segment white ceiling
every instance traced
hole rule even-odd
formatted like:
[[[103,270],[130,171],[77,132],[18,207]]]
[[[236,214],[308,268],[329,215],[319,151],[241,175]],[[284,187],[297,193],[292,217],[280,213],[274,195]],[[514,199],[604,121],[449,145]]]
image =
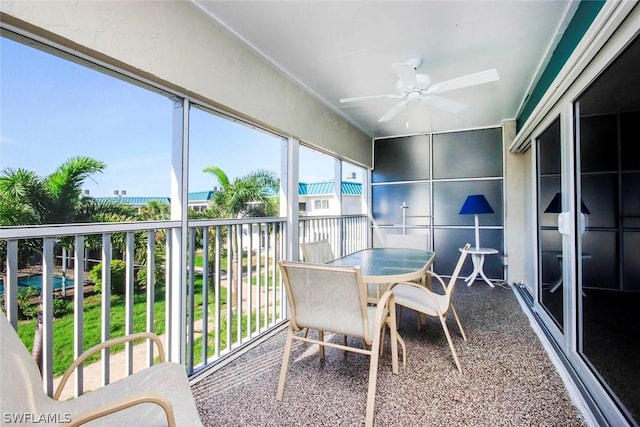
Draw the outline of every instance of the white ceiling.
[[[276,66],[333,109],[372,137],[391,136],[495,126],[506,120],[516,117],[577,7],[578,2],[565,0],[523,1],[228,1],[192,0],[196,5]],[[397,77],[391,63],[404,62],[413,57],[422,58],[423,62],[416,72],[430,75],[434,83],[493,68],[498,70],[500,81],[448,92],[440,95],[465,104],[467,108],[456,114],[442,111],[417,100],[412,102],[391,121],[377,122],[399,100],[377,99],[345,104],[338,102],[342,98],[395,93]]]

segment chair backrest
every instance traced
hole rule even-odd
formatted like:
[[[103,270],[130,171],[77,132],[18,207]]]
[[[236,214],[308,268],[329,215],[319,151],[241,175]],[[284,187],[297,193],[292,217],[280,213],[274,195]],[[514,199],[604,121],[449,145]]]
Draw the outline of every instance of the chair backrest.
[[[321,240],[313,242],[306,242],[301,245],[303,256],[303,261],[310,263],[323,264],[335,259],[334,253],[328,240]]]
[[[364,338],[366,343],[371,343],[367,304],[367,291],[359,267],[332,266],[323,264],[316,264],[287,261],[279,261],[289,305],[291,327],[295,330],[306,328],[343,334],[348,336]]]
[[[47,414],[55,403],[44,391],[43,384],[37,365],[2,311],[0,309],[0,414]]]
[[[461,252],[460,256],[452,274],[447,287],[446,286],[446,291],[447,295],[451,296],[453,294],[457,280],[470,248],[470,244],[466,243]]]

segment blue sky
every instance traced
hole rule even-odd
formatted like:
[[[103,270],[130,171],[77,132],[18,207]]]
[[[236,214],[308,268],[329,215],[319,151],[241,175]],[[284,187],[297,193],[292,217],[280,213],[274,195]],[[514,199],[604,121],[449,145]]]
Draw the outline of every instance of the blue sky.
[[[170,191],[172,101],[161,95],[88,68],[5,38],[0,38],[0,171],[9,168],[26,168],[44,177],[69,158],[81,155],[92,157],[107,164],[107,169],[87,180],[84,188],[94,196],[110,196],[116,190],[126,190],[128,196],[168,196]],[[213,176],[202,172],[204,166],[220,166],[232,179],[259,169],[267,169],[280,173],[280,138],[197,109],[191,117],[189,191],[205,191],[218,184]],[[300,156],[300,181],[314,181],[333,178],[333,162],[329,157],[304,149]],[[346,168],[343,177],[353,170]]]

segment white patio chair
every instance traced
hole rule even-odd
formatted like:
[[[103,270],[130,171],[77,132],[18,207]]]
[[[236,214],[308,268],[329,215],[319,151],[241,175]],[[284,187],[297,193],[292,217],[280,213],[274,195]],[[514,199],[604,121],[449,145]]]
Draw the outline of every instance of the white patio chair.
[[[180,364],[168,362],[160,363],[80,396],[66,401],[58,400],[67,380],[80,363],[90,355],[112,345],[136,339],[152,339],[158,347],[158,353],[163,362],[164,354],[161,342],[157,336],[147,333],[139,333],[107,341],[90,349],[74,362],[64,375],[51,399],[44,391],[42,380],[36,363],[0,309],[0,412],[5,417],[23,417],[27,414],[43,415],[56,422],[47,425],[58,425],[70,426],[83,425],[98,426],[135,425],[139,427],[148,426],[202,426],[184,367]]]
[[[447,285],[442,277],[434,272],[428,270],[427,274],[435,278],[437,282],[441,284],[444,293],[438,293],[420,284],[409,282],[399,283],[392,286],[391,291],[395,297],[395,303],[431,317],[437,317],[440,321],[452,353],[457,368],[460,373],[462,372],[460,364],[448,329],[446,323],[446,316],[450,310],[453,314],[464,341],[466,341],[466,336],[452,301],[456,283],[461,269],[469,250],[470,246],[468,242],[461,251],[459,259]]]
[[[293,341],[296,340],[319,345],[320,358],[324,359],[325,346],[364,354],[370,357],[369,380],[365,421],[366,426],[373,426],[378,363],[378,359],[383,347],[382,339],[384,327],[390,328],[393,373],[398,373],[398,352],[397,345],[400,341],[405,356],[405,344],[396,332],[395,307],[392,292],[386,292],[375,307],[367,304],[367,289],[362,277],[359,267],[341,267],[319,264],[279,261],[290,310],[290,318],[277,393],[277,399],[282,400],[290,355]],[[337,333],[363,339],[366,344],[365,348],[356,347],[324,341],[324,332]],[[319,339],[312,339],[296,333],[306,328],[319,330]]]
[[[301,244],[301,247],[303,255],[303,260],[310,263],[323,264],[335,259],[334,253],[328,240],[320,240],[313,242],[306,242]]]

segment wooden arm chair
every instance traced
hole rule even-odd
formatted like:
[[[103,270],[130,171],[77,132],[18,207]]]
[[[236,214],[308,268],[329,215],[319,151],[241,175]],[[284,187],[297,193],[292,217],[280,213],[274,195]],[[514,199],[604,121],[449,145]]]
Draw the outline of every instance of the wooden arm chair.
[[[296,340],[319,345],[320,358],[324,359],[325,346],[364,354],[370,357],[369,380],[365,421],[366,426],[373,426],[378,363],[379,354],[383,348],[383,328],[390,328],[392,355],[392,369],[394,374],[398,372],[398,341],[405,351],[404,343],[396,331],[395,306],[392,292],[386,292],[375,307],[367,304],[367,286],[363,283],[360,267],[346,267],[284,261],[279,261],[290,310],[290,318],[277,393],[277,399],[282,400],[290,355],[293,341]],[[355,347],[324,341],[324,332],[336,333],[360,338],[366,343],[365,348]],[[309,338],[296,333],[306,328],[319,330],[318,339]]]
[[[452,299],[455,289],[456,282],[469,250],[470,245],[467,243],[462,250],[460,256],[453,273],[447,285],[441,276],[431,271],[426,272],[432,277],[442,286],[442,293],[436,292],[423,285],[415,283],[399,283],[392,286],[391,291],[395,297],[395,303],[431,317],[437,317],[440,321],[452,353],[457,368],[460,373],[462,372],[460,364],[448,329],[446,323],[446,318],[450,310],[452,312],[462,336],[466,342],[466,336],[452,301]]]
[[[157,336],[146,332],[113,339],[91,348],[75,361],[65,373],[52,398],[44,392],[42,380],[36,363],[5,316],[0,309],[0,412],[5,417],[19,417],[28,414],[55,418],[55,422],[46,424],[73,426],[86,424],[93,426],[135,425],[140,426],[202,426],[183,365],[169,362],[160,363],[73,399],[62,401],[58,400],[67,380],[73,372],[88,356],[112,345],[138,339],[151,339],[156,343],[161,361],[165,361],[161,342]]]

